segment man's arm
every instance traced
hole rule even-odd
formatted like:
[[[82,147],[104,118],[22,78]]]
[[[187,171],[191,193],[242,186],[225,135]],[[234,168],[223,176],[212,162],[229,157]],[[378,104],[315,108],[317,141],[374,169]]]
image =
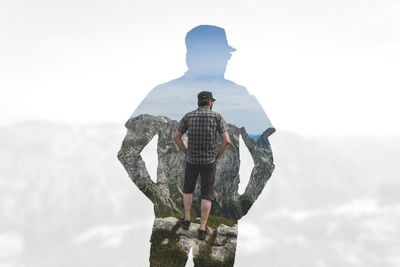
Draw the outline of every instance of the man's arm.
[[[118,158],[126,170],[129,176],[136,185],[153,203],[157,203],[158,190],[159,190],[155,182],[151,179],[144,162],[140,154],[143,149],[157,133],[156,127],[149,127],[148,121],[152,119],[154,116],[146,115],[142,115],[129,119],[124,126],[127,128],[127,133],[122,143],[121,149],[118,153]]]
[[[187,116],[185,115],[179,122],[177,126],[177,128],[173,136],[173,139],[177,145],[180,151],[184,152],[185,154],[187,153],[187,149],[182,139],[183,136],[188,129],[187,122]]]
[[[220,159],[224,152],[231,142],[229,136],[228,131],[226,131],[221,134],[222,142],[221,146],[217,154],[217,160]]]
[[[240,204],[242,211],[241,217],[247,214],[249,210],[252,206],[264,188],[267,182],[271,176],[274,169],[273,157],[272,152],[268,138],[270,134],[267,129],[259,138],[257,142],[253,142],[249,137],[246,132],[244,128],[242,128],[241,131],[242,138],[244,142],[252,156],[254,162],[254,166],[250,177],[249,182],[246,187],[245,192],[241,195],[239,197]]]
[[[182,139],[183,135],[183,133],[182,133],[178,130],[176,130],[174,134],[173,139],[179,148],[179,150],[186,154],[187,153],[187,149]]]

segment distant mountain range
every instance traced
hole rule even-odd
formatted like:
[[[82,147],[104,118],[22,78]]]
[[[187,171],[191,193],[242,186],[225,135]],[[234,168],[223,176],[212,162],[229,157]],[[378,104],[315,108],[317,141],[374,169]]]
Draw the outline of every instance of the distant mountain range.
[[[260,134],[249,134],[249,137],[256,142],[260,136]]]
[[[116,156],[126,132],[124,125],[106,124],[89,126],[30,121],[0,127],[0,266],[148,266],[149,242],[153,217],[152,205],[130,180]],[[276,169],[263,192],[248,215],[240,221],[236,266],[259,266],[260,261],[267,262],[269,266],[399,266],[400,210],[400,168],[397,161],[400,157],[400,137],[385,138],[347,137],[327,137],[311,138],[277,130],[270,138],[275,160]]]

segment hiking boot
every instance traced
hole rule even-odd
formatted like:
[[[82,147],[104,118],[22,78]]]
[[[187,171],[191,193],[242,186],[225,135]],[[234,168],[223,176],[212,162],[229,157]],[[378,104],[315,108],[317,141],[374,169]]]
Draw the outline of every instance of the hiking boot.
[[[208,230],[207,226],[206,226],[205,230],[203,230],[199,229],[198,232],[198,239],[201,240],[205,240],[206,236],[208,232]]]
[[[191,222],[187,220],[184,219],[186,218],[181,218],[179,221],[179,225],[182,229],[187,230],[188,230]]]

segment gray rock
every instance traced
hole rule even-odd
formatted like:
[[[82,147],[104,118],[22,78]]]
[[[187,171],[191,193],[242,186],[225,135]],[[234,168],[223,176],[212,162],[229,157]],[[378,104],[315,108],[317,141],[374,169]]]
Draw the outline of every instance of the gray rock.
[[[185,230],[180,227],[178,229],[176,232],[177,235],[183,235],[192,238],[196,238],[197,236],[197,234],[198,224],[191,223],[188,230]]]
[[[165,218],[155,218],[153,226],[153,231],[157,230],[161,230],[172,231],[178,222],[178,219],[174,217],[169,217]]]
[[[214,245],[219,246],[221,246],[225,244],[228,239],[228,237],[226,236],[218,235],[218,232],[214,242]]]
[[[235,239],[236,241],[237,233],[237,224],[234,225],[236,226],[230,227],[226,225],[222,224],[218,226],[218,227],[216,230],[216,235],[214,243],[214,245],[218,246],[222,246],[226,244],[229,238],[230,240]]]
[[[190,248],[192,248],[192,252],[194,256],[197,256],[199,253],[200,248],[203,246],[205,246],[205,243],[201,241],[196,238],[191,238],[184,236],[180,236],[178,244],[180,245],[183,250],[187,253],[189,252]]]
[[[217,246],[215,246],[211,248],[211,257],[215,260],[222,262],[224,262],[227,257],[231,255],[231,254],[228,250],[223,247]]]
[[[229,252],[234,254],[236,250],[237,244],[237,239],[233,237],[229,239],[228,242],[226,242],[224,246]]]
[[[228,258],[234,258],[235,254],[237,241],[236,238],[232,237],[226,242],[224,246],[213,246],[211,249],[211,257],[215,260],[222,262],[223,262]]]
[[[177,244],[181,249],[187,253],[192,249],[194,257],[199,256],[200,252],[203,248],[207,250],[209,249],[210,256],[214,259],[222,262],[228,258],[234,258],[236,249],[237,239],[237,226],[230,227],[225,225],[220,224],[216,230],[208,226],[208,233],[204,241],[198,239],[198,230],[200,226],[198,223],[191,223],[191,224],[188,230],[184,230],[180,227],[177,228],[175,232],[170,232],[177,236],[171,238],[168,236],[161,240],[161,245],[169,245],[173,243]],[[174,230],[178,222],[178,219],[173,217],[169,217],[165,218],[156,218],[154,224],[153,231],[164,230],[170,231]]]
[[[226,226],[228,225],[220,224],[217,229],[217,236],[220,235],[230,237],[228,236],[232,236],[237,237],[238,228],[236,223],[233,227]]]
[[[200,224],[194,223],[192,222],[190,225],[188,230],[184,230],[180,226],[176,232],[176,234],[182,236],[182,235],[187,237],[190,238],[197,239],[198,235],[198,229],[200,228]],[[208,233],[206,237],[206,241],[207,241],[213,236],[215,231],[213,228],[209,227],[208,228]]]

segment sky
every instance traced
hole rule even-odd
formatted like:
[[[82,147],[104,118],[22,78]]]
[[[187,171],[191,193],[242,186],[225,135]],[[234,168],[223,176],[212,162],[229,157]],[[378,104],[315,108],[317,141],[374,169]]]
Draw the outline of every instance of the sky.
[[[400,131],[397,115],[400,111],[398,100],[400,61],[400,3],[396,1],[359,0],[321,1],[312,0],[300,1],[289,0],[279,1],[183,1],[179,0],[165,1],[49,1],[4,1],[0,2],[0,116],[0,124],[7,124],[28,120],[49,120],[58,122],[89,123],[115,122],[123,124],[150,90],[159,84],[179,77],[186,71],[184,37],[191,28],[201,24],[211,24],[225,28],[229,44],[236,48],[226,72],[226,78],[245,86],[259,101],[276,129],[308,135],[398,135]]]

